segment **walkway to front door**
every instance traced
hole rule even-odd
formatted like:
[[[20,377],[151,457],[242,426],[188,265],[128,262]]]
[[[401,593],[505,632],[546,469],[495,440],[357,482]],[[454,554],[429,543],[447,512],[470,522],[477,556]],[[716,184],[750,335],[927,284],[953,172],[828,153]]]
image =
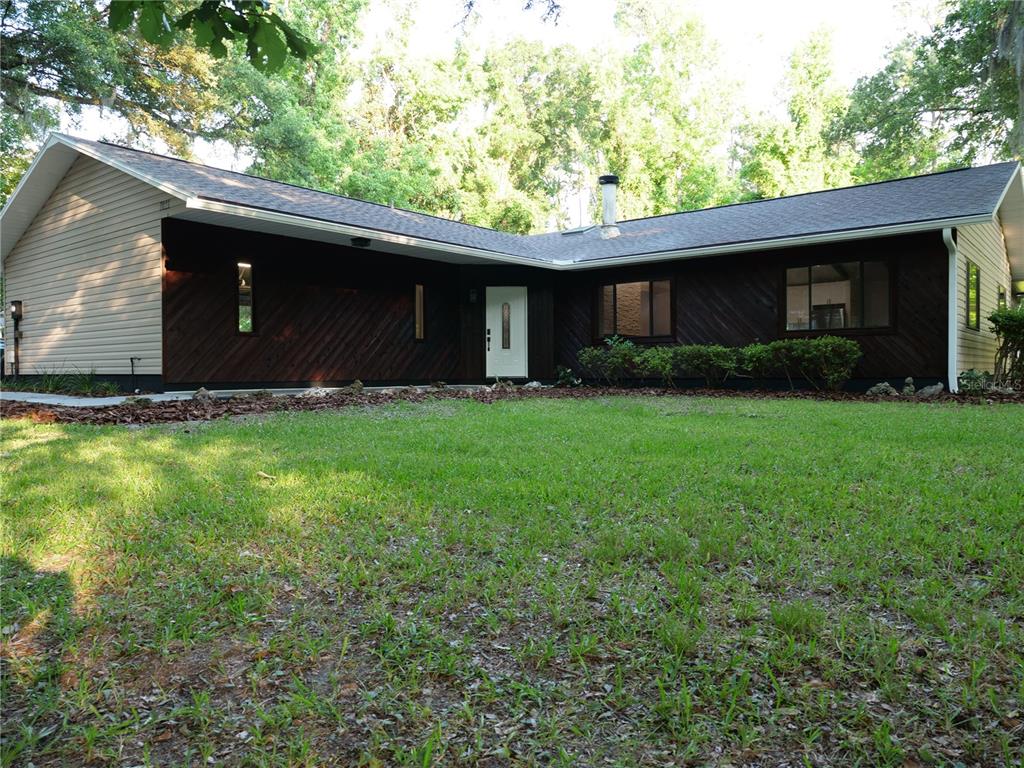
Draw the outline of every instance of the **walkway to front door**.
[[[524,378],[528,376],[527,361],[527,288],[523,286],[495,286],[486,288],[485,338],[486,374],[487,378]]]

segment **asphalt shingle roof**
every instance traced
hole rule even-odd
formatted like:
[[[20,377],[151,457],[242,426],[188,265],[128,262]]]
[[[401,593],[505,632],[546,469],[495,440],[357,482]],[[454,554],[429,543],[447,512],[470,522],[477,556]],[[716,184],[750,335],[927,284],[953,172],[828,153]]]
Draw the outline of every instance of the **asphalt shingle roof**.
[[[601,239],[598,227],[576,232],[518,236],[438,217],[336,195],[114,145],[74,138],[73,143],[87,145],[94,152],[195,197],[260,209],[528,258],[542,262],[563,261],[586,262],[608,258],[729,245],[754,244],[778,239],[952,219],[993,213],[1018,164],[1014,161],[871,184],[620,222],[618,238]]]

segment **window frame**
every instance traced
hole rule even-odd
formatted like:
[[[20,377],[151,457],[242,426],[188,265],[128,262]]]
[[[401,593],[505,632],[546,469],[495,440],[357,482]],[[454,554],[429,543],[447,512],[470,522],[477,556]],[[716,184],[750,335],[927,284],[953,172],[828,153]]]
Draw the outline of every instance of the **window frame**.
[[[659,274],[651,277],[642,276],[597,280],[593,288],[593,320],[592,335],[595,343],[600,343],[612,336],[618,336],[637,344],[675,344],[677,339],[676,326],[676,284],[674,275]],[[603,289],[608,286],[613,286],[613,311],[617,312],[615,298],[616,285],[624,283],[648,283],[650,294],[653,298],[653,282],[667,282],[669,287],[670,321],[671,332],[666,335],[628,336],[614,332],[610,334],[602,334],[602,321]],[[649,309],[650,328],[654,328],[654,303],[652,299]]]
[[[413,291],[413,340],[417,343],[421,343],[427,340],[427,330],[426,293],[424,283],[415,283]]]
[[[981,331],[981,273],[980,266],[970,259],[965,259],[965,311],[964,320],[966,330]],[[975,268],[976,286],[974,302],[975,318],[975,322],[972,326],[971,319],[971,267]]]
[[[251,261],[235,261],[233,265],[235,282],[235,335],[240,337],[247,338],[258,336],[258,329],[256,316],[255,271],[255,263]],[[239,267],[243,264],[248,264],[250,282],[249,292],[250,298],[249,306],[250,310],[251,330],[246,331],[241,330],[241,307],[240,294],[238,282],[239,278]]]
[[[836,336],[856,336],[889,335],[898,333],[897,316],[897,266],[895,260],[890,257],[870,258],[853,255],[840,254],[823,260],[819,257],[783,264],[780,270],[778,284],[778,293],[777,326],[779,338],[809,338],[829,335]],[[849,328],[811,329],[787,329],[787,274],[790,269],[804,268],[809,269],[814,267],[855,261],[860,264],[861,283],[863,292],[863,265],[868,262],[885,264],[888,270],[889,286],[888,296],[889,308],[889,324],[884,326]],[[808,310],[813,310],[810,300],[811,283],[808,283]]]

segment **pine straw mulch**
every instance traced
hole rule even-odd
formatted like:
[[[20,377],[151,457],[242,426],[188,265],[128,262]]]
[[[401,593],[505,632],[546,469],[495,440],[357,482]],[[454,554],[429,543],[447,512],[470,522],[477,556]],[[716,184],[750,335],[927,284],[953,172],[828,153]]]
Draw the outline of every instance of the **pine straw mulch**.
[[[61,423],[138,425],[211,420],[227,416],[240,416],[282,411],[323,411],[349,407],[379,406],[400,402],[418,403],[433,400],[470,400],[487,404],[503,400],[546,399],[585,399],[610,396],[746,398],[751,399],[804,399],[846,402],[889,402],[971,404],[1024,403],[1024,392],[1009,394],[990,393],[983,396],[944,393],[927,399],[895,397],[870,397],[864,394],[840,392],[717,389],[703,388],[685,389],[592,387],[531,389],[511,386],[506,388],[456,389],[442,388],[420,389],[411,387],[369,392],[342,390],[315,396],[271,396],[267,393],[236,396],[226,399],[137,403],[130,402],[113,406],[91,407],[58,406],[12,401],[0,401],[0,419],[29,419],[37,423]]]

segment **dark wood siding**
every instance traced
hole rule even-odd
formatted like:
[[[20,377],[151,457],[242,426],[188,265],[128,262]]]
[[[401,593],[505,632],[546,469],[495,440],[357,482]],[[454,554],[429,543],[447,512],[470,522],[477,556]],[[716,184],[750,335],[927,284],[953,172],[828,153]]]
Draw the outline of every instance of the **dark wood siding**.
[[[680,342],[742,345],[783,336],[780,311],[786,266],[885,257],[891,264],[894,286],[893,329],[855,333],[865,353],[855,375],[859,378],[945,378],[947,255],[939,233],[704,259],[681,260],[613,269],[561,272],[525,267],[461,266],[173,220],[164,220],[163,376],[166,386],[337,383],[359,378],[367,382],[483,381],[484,377],[484,305],[487,285],[526,285],[528,290],[529,376],[552,380],[557,364],[579,369],[576,352],[596,341],[595,313],[598,286],[603,283],[667,277],[674,281],[675,338]],[[256,334],[244,335],[236,331],[236,265],[240,260],[254,264]],[[414,339],[414,284],[425,284],[426,340]]]
[[[460,321],[457,266],[362,250],[166,219],[164,225],[165,266],[163,300],[164,350],[164,379],[166,386],[212,384],[346,382],[358,378],[370,382],[454,380],[458,378],[460,361]],[[239,335],[236,326],[236,263],[252,262],[256,334]],[[414,284],[425,284],[426,339],[418,342],[414,337]]]
[[[595,305],[598,287],[607,283],[670,276],[674,281],[676,339],[681,343],[717,343],[736,346],[783,337],[781,313],[785,268],[791,266],[880,258],[890,261],[894,286],[893,328],[885,331],[846,332],[860,343],[865,354],[854,375],[859,378],[901,378],[905,376],[946,378],[947,253],[939,232],[920,235],[872,239],[849,243],[770,251],[734,256],[685,260],[583,272],[561,273],[557,276],[555,296],[555,364],[578,368],[577,351],[596,342]]]

